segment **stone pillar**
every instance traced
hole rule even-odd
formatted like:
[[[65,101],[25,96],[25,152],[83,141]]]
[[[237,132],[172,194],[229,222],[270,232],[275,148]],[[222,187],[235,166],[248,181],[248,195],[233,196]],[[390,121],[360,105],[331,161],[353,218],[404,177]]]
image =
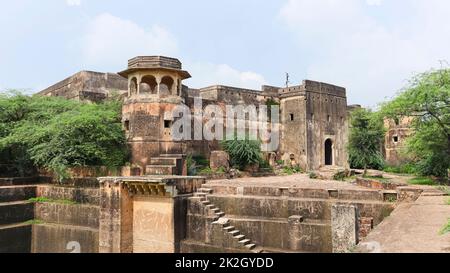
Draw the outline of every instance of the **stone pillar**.
[[[133,204],[132,199],[127,189],[123,186],[121,182],[114,179],[108,180],[100,180],[100,212],[99,235],[99,253],[132,253],[133,241]]]
[[[331,207],[331,217],[332,239],[333,253],[344,253],[349,251],[359,243],[358,232],[358,208],[352,205],[336,204]]]
[[[157,95],[160,96],[160,85],[162,80],[160,76],[156,76],[157,88]]]
[[[177,96],[181,96],[182,94],[181,95],[182,91],[182,83],[180,79],[177,80],[178,84],[178,88],[177,93],[178,91]]]
[[[138,96],[140,93],[140,88],[142,80],[142,75],[138,75],[137,78],[137,86],[136,88]]]
[[[288,218],[289,239],[289,248],[294,251],[297,251],[302,249],[302,240],[301,223],[303,222],[303,218],[304,217],[295,215]]]

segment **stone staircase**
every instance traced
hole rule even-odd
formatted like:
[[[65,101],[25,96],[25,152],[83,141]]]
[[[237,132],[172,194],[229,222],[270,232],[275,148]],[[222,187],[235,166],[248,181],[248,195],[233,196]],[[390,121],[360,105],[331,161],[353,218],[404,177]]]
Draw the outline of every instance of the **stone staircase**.
[[[186,175],[185,158],[186,156],[182,154],[162,154],[158,157],[154,157],[150,159],[150,165],[146,166],[145,174],[148,175]]]
[[[259,247],[248,238],[239,230],[230,224],[230,220],[224,216],[226,214],[208,200],[208,195],[213,193],[213,190],[208,188],[202,187],[194,194],[194,198],[199,198],[201,203],[204,206],[206,215],[212,216],[213,221],[211,225],[211,230],[212,234],[210,243],[216,246],[231,249],[240,249],[245,251],[249,251],[253,253],[262,253],[263,249]]]

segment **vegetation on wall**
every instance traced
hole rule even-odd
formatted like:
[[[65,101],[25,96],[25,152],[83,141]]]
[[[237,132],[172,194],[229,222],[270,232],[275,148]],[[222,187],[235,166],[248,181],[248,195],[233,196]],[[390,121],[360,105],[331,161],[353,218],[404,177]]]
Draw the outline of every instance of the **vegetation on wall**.
[[[349,162],[352,168],[362,169],[366,170],[370,168],[373,169],[382,169],[384,165],[384,159],[381,150],[383,143],[385,131],[382,120],[377,114],[365,109],[359,109],[352,112],[351,119],[351,124],[348,149],[349,155]]]
[[[6,94],[0,94],[0,164],[10,164],[23,171],[31,166],[42,168],[52,171],[62,178],[67,177],[67,168],[79,166],[100,166],[115,167],[124,165],[127,159],[126,141],[121,123],[121,104],[119,100],[111,100],[100,104],[85,103],[53,97],[27,96],[14,91]]]
[[[450,69],[442,69],[428,71],[413,78],[408,86],[393,100],[383,105],[381,112],[384,116],[396,119],[403,117],[414,117],[412,125],[414,133],[406,142],[408,156],[412,159],[416,171],[420,174],[426,176],[447,177],[450,166]]]

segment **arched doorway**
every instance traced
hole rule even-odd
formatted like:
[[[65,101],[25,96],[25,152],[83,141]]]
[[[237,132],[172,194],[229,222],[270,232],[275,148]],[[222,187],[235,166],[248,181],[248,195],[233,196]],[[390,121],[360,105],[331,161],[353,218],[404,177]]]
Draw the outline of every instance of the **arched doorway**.
[[[333,165],[333,144],[331,139],[327,139],[325,142],[325,165],[329,166],[332,165]]]

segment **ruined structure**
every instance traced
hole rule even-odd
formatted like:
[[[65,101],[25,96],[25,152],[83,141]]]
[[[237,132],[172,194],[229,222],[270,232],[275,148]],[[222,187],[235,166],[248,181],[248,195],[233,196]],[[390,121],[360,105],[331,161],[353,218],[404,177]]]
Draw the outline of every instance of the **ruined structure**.
[[[410,117],[405,117],[397,119],[385,119],[384,124],[386,131],[384,147],[384,153],[387,164],[394,166],[398,166],[407,161],[407,159],[404,154],[406,146],[406,140],[412,133],[411,122],[414,120]]]
[[[222,151],[217,140],[174,138],[172,126],[178,119],[172,110],[183,104],[192,115],[198,110],[197,98],[201,98],[200,112],[207,106],[215,105],[222,109],[229,105],[255,105],[258,110],[271,105],[278,105],[280,119],[263,121],[279,129],[279,146],[265,155],[270,163],[281,160],[288,164],[301,166],[305,170],[315,170],[327,166],[347,167],[348,112],[359,106],[347,107],[346,90],[342,87],[306,80],[301,85],[284,88],[265,86],[260,91],[223,86],[214,86],[193,90],[182,83],[191,76],[177,59],[157,56],[131,58],[127,70],[114,74],[81,72],[41,92],[40,94],[80,100],[101,101],[117,93],[123,97],[122,121],[131,151],[131,166],[124,167],[121,175],[103,177],[83,171],[81,176],[57,185],[45,177],[15,178],[0,178],[0,252],[63,253],[75,252],[88,253],[196,253],[219,252],[229,253],[332,252],[344,252],[353,247],[392,212],[398,199],[418,199],[418,191],[405,188],[385,188],[385,183],[375,186],[369,181],[369,188],[337,181],[313,181],[305,174],[283,177],[207,181],[204,177],[186,176],[186,155],[201,155],[214,161],[210,168],[217,169],[230,167],[228,154]],[[225,116],[236,123],[247,119],[246,115]],[[396,127],[390,137],[400,136],[401,129]],[[220,122],[218,124],[227,130],[228,123]],[[203,116],[197,120],[201,125],[206,122]],[[246,129],[252,125],[250,121],[244,121]]]
[[[191,77],[189,73],[183,70],[181,62],[177,59],[158,56],[146,56],[129,59],[128,70],[118,73],[122,78],[114,74],[99,74],[82,72],[41,92],[42,95],[50,95],[81,99],[94,100],[107,97],[111,90],[116,89],[122,90],[126,86],[123,110],[123,123],[131,150],[134,174],[186,174],[183,157],[187,155],[199,155],[209,158],[211,152],[220,148],[217,141],[195,140],[174,141],[171,135],[171,127],[176,119],[169,114],[177,105],[185,104],[194,112],[194,101],[196,97],[202,98],[203,107],[213,104],[223,108],[227,105],[254,105],[258,108],[275,104],[280,106],[279,120],[280,144],[276,150],[265,155],[272,164],[277,160],[283,160],[286,164],[298,165],[305,170],[315,170],[325,166],[348,167],[346,147],[348,132],[347,103],[345,88],[323,83],[306,80],[301,85],[284,88],[265,86],[260,90],[253,90],[224,86],[214,86],[198,89],[192,89],[182,84],[183,80]]]
[[[111,73],[104,73],[88,71],[81,71],[66,79],[38,93],[38,95],[47,96],[53,96],[76,100],[101,101],[114,94],[115,93],[121,95],[127,92],[128,88],[127,81],[117,74]]]
[[[0,178],[0,253],[191,253],[246,253],[313,252],[317,253],[342,252],[358,243],[366,235],[365,231],[380,223],[394,208],[393,200],[406,194],[403,190],[366,189],[341,182],[323,181],[307,181],[307,175],[288,177],[271,177],[264,180],[249,181],[243,185],[240,180],[207,182],[201,177],[168,176],[106,177],[91,180],[87,179],[65,184],[49,184],[41,178]],[[37,202],[30,202],[30,198],[37,198]]]

